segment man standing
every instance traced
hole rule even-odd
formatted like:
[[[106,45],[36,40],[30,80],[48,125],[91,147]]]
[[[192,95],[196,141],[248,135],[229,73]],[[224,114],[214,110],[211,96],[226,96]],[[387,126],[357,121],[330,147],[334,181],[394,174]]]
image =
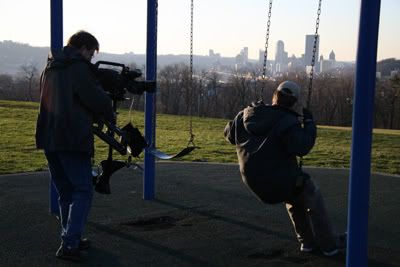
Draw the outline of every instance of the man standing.
[[[107,121],[112,121],[114,117],[111,101],[98,82],[90,62],[95,52],[99,51],[99,44],[96,38],[88,32],[80,31],[70,37],[67,45],[58,53],[54,53],[49,56],[48,61],[41,78],[41,89],[40,108],[37,121],[36,134],[36,144],[38,149],[43,149],[48,162],[51,178],[59,195],[59,204],[61,228],[61,245],[56,254],[58,258],[75,261],[84,260],[80,250],[89,248],[89,240],[81,238],[91,205],[93,194],[92,183],[91,158],[94,148],[94,138],[92,130],[92,124],[97,117]]]
[[[299,120],[300,115],[292,109],[300,96],[300,88],[295,82],[285,81],[278,86],[273,95],[272,105],[266,105],[262,102],[254,103],[238,113],[234,120],[227,124],[224,131],[225,138],[232,144],[236,145],[236,148],[242,180],[259,199],[265,203],[272,204],[284,202],[294,227],[302,252],[312,252],[318,245],[325,256],[334,256],[344,245],[344,236],[339,236],[334,233],[324,205],[324,200],[318,187],[312,180],[309,175],[303,172],[299,166],[296,157],[307,155],[314,145],[316,138],[316,126],[310,111],[303,109],[303,126]]]

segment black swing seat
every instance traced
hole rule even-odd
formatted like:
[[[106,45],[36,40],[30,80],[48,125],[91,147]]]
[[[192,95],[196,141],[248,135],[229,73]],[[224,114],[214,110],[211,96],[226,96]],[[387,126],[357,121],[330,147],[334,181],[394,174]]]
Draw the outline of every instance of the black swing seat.
[[[187,155],[195,149],[201,147],[193,146],[188,146],[177,153],[172,155],[169,155],[155,148],[148,147],[147,150],[150,153],[154,156],[159,159],[166,160],[178,158],[182,157]]]

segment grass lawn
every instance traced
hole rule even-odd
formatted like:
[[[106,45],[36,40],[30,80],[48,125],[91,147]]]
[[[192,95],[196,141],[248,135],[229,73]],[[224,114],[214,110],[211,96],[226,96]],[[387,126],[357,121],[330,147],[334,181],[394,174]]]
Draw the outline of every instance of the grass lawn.
[[[0,136],[1,140],[0,147],[0,174],[34,171],[48,169],[42,151],[36,151],[34,137],[38,107],[37,103],[26,102],[0,101]],[[195,144],[201,147],[179,161],[225,162],[237,163],[237,159],[234,146],[229,145],[223,138],[223,129],[228,120],[218,119],[193,117],[193,131],[195,135]],[[351,128],[339,127],[319,126],[318,131],[318,137],[317,142],[311,153],[304,158],[304,165],[308,166],[329,167],[341,167],[348,168],[350,164],[351,136]],[[400,130],[393,130],[375,129],[373,134],[372,155],[372,171],[393,174],[400,174]],[[186,147],[189,137],[189,117],[160,114],[157,117],[157,148],[164,152],[173,154]],[[106,158],[108,149],[107,145],[96,137],[96,152],[95,159],[97,163]],[[135,125],[143,132],[144,125],[142,112],[134,111],[132,119]],[[119,125],[122,126],[129,121],[128,110],[120,110]],[[115,158],[123,158],[115,154]],[[143,157],[136,160],[142,161]]]

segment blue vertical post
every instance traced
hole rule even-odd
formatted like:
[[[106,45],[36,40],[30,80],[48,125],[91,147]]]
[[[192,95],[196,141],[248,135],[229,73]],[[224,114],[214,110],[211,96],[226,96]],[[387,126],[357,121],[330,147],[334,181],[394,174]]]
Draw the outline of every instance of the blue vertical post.
[[[157,70],[157,16],[158,0],[147,0],[147,38],[146,61],[146,80],[156,80]],[[145,138],[151,147],[155,147],[156,139],[155,135],[156,123],[156,93],[151,93],[145,92]],[[155,159],[148,149],[145,149],[144,169],[143,198],[146,200],[154,199],[155,195]]]
[[[51,23],[51,42],[50,47],[51,45],[51,51],[61,50],[63,46],[63,1],[61,0],[50,0],[51,17],[50,15]],[[58,199],[58,194],[53,183],[50,180],[49,201],[50,201],[49,205],[49,209],[50,213],[58,215],[59,214]]]
[[[349,191],[348,228],[348,237],[347,258],[346,263],[348,267],[361,266],[368,266],[368,224],[370,181],[371,151],[373,120],[373,113],[375,89],[377,49],[379,25],[380,5],[380,0],[361,0],[361,6],[359,32],[355,80],[355,96],[353,112],[353,125],[350,176]]]

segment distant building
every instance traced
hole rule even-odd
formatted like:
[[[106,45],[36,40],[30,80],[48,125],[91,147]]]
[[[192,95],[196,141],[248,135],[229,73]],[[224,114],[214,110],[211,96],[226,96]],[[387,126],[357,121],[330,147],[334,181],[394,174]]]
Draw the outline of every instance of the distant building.
[[[244,62],[242,63],[247,63],[248,61],[248,47],[244,47],[241,51],[241,55],[242,55]]]
[[[288,58],[288,54],[284,49],[284,42],[280,40],[277,43],[275,57],[275,72],[283,72],[287,71]]]
[[[288,65],[288,71],[291,72],[295,72],[304,71],[303,58],[304,57],[302,54],[302,57],[298,58],[297,59],[295,55],[292,55],[289,59],[288,57],[288,62],[287,67]]]
[[[219,53],[214,53],[214,50],[213,49],[209,49],[209,57],[215,60],[219,60],[221,58],[221,54]]]
[[[246,65],[248,62],[248,47],[244,47],[236,57],[236,64],[242,65]]]
[[[335,56],[335,54],[333,50],[332,50],[330,54],[329,55],[329,60],[336,61]]]
[[[260,48],[259,53],[259,62],[262,66],[264,62],[264,58],[265,50],[261,50]],[[271,62],[271,56],[270,51],[267,55],[267,61],[270,62]]]
[[[264,55],[265,51],[260,49],[259,52],[259,63],[262,64],[263,64],[264,60]]]
[[[305,51],[304,58],[304,65],[307,66],[311,66],[313,54],[314,44],[315,35],[306,35]],[[318,34],[317,39],[316,45],[315,60],[315,65],[318,65],[319,51],[319,40],[320,38]]]
[[[221,65],[221,57],[220,53],[214,53],[214,51],[213,49],[209,49],[209,57],[211,64],[210,68],[214,70],[219,70]]]
[[[328,72],[336,68],[336,64],[335,55],[334,51],[332,50],[329,55],[329,59],[328,60],[324,60],[322,55],[321,54],[320,63],[320,72]]]
[[[335,61],[329,60],[323,60],[321,61],[320,62],[320,70],[321,74],[323,72],[327,72],[335,68]]]

